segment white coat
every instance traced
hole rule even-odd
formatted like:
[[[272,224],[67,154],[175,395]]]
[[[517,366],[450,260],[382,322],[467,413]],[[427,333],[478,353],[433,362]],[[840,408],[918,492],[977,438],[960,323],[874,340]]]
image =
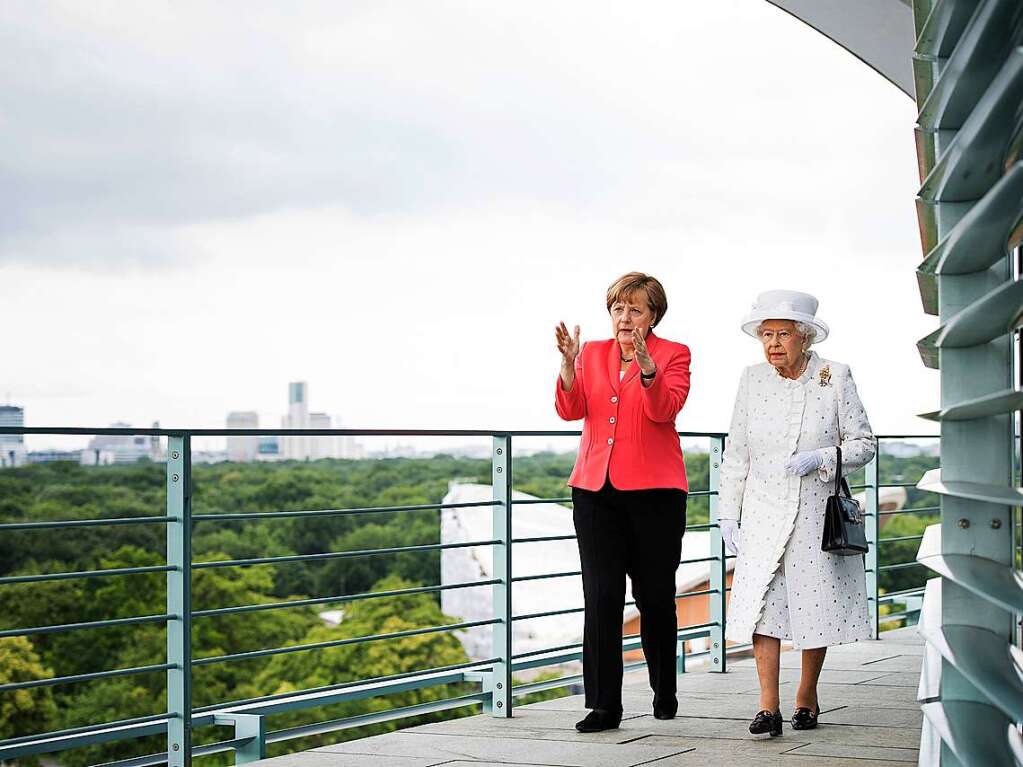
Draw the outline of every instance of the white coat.
[[[834,492],[837,444],[842,448],[843,474],[867,464],[875,455],[876,443],[848,366],[823,359],[813,352],[807,368],[798,380],[785,379],[768,362],[746,368],[742,374],[720,473],[719,519],[740,520],[739,547],[727,616],[726,639],[747,644],[764,612],[766,594],[779,566],[783,566],[793,647],[801,650],[870,638],[863,557],[837,555],[821,551],[825,499]],[[820,469],[800,478],[786,473],[785,464],[795,452],[821,449],[824,462]]]

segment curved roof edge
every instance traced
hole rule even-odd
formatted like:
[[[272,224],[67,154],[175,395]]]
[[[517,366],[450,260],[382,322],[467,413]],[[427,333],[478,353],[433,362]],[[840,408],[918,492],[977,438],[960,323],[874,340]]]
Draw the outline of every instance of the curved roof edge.
[[[903,0],[807,0],[766,0],[772,4],[792,15],[844,48],[880,74],[911,98],[915,98],[912,59],[916,36],[912,8]]]

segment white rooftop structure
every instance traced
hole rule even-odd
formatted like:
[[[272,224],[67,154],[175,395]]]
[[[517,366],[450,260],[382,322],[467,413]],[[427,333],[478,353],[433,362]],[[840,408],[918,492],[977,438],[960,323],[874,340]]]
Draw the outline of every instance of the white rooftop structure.
[[[513,615],[524,615],[583,606],[581,576],[516,582],[513,592]],[[583,621],[582,613],[516,621],[513,625],[513,652],[517,654],[581,641]],[[514,544],[512,561],[513,576],[575,571],[581,568],[576,540]],[[574,535],[571,508],[555,503],[515,505],[513,516],[513,538],[523,538]],[[486,580],[492,577],[492,551],[490,545],[441,550],[441,584]],[[491,507],[443,509],[440,537],[443,543],[490,540],[492,536]],[[444,613],[461,621],[487,620],[493,616],[490,586],[443,591],[441,605]],[[488,485],[452,483],[442,503],[450,504],[492,501],[492,487]],[[482,626],[458,633],[471,659],[491,658],[491,626]],[[711,562],[699,562],[680,565],[676,577],[676,593],[684,593],[709,579]],[[708,531],[694,531],[684,534],[682,560],[710,556],[710,537]],[[624,623],[638,615],[634,605],[625,608]],[[534,496],[516,492],[512,500],[536,500]],[[626,601],[632,601],[631,589],[628,583]],[[729,570],[735,560],[728,560]]]

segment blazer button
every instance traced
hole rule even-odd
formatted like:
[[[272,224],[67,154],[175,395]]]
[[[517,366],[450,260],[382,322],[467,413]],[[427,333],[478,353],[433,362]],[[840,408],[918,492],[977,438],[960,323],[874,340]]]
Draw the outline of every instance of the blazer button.
[[[614,441],[613,438],[608,438],[607,443],[609,444],[607,445],[612,445]]]
[[[613,404],[617,404],[618,400],[618,398],[617,396],[613,396],[610,398],[610,402]]]
[[[616,418],[613,416],[612,415],[609,419],[609,423],[612,424],[616,423]]]

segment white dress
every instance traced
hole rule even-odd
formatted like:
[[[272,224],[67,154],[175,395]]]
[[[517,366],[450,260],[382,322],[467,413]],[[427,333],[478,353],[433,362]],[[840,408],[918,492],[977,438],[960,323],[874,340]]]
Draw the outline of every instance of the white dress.
[[[870,638],[863,558],[821,552],[825,499],[834,492],[836,445],[841,444],[844,474],[863,466],[875,456],[876,443],[848,367],[812,354],[806,370],[797,380],[785,379],[767,362],[743,370],[721,469],[718,518],[740,520],[740,548],[736,562],[726,624],[726,639],[748,644],[754,632],[790,640],[796,649],[820,647]],[[795,452],[820,449],[824,460],[822,467],[802,478],[787,474],[784,465]]]

